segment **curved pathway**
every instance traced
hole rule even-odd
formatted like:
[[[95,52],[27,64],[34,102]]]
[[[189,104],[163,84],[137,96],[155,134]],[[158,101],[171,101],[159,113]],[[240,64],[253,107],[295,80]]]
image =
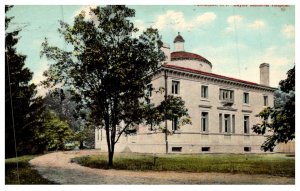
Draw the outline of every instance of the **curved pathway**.
[[[161,172],[149,171],[145,172],[137,171],[95,169],[81,166],[75,163],[71,163],[71,158],[87,155],[100,154],[100,151],[92,150],[86,150],[82,151],[78,151],[58,152],[52,153],[37,157],[31,160],[30,163],[34,169],[35,169],[45,178],[60,184],[295,184],[295,179],[293,178],[264,175],[229,174],[231,173],[199,173],[177,172]]]

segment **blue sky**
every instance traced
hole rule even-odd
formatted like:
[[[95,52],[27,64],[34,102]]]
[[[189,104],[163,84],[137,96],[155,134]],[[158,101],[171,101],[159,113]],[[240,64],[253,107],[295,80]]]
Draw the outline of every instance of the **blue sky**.
[[[277,87],[280,80],[286,78],[286,72],[295,64],[295,7],[256,6],[239,7],[229,6],[185,6],[181,5],[175,6],[162,6],[164,5],[152,6],[139,5],[137,6],[128,6],[136,10],[136,17],[131,19],[139,29],[143,30],[150,26],[158,28],[164,42],[170,44],[172,51],[173,47],[173,40],[179,31],[185,40],[185,50],[199,54],[209,60],[213,66],[213,73],[219,74],[259,83],[259,65],[264,62],[270,63],[270,86]],[[42,72],[48,68],[48,61],[44,58],[40,58],[41,43],[45,37],[49,38],[50,43],[61,47],[65,46],[64,42],[57,31],[59,25],[58,20],[64,20],[65,22],[72,23],[74,16],[84,10],[89,11],[89,6],[78,5],[76,6],[67,5],[63,6],[36,6],[32,5],[22,6],[19,5],[12,8],[8,15],[15,17],[11,29],[24,26],[23,30],[20,33],[20,40],[17,47],[20,53],[27,55],[26,64],[34,73],[33,82],[38,83],[43,79]]]

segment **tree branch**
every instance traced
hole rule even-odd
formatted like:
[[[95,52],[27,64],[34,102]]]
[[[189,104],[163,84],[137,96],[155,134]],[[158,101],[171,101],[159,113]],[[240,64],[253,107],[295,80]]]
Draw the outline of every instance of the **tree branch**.
[[[117,143],[120,137],[125,131],[129,126],[130,125],[132,124],[130,123],[128,123],[121,131],[118,135],[118,136],[115,142],[113,143],[116,144]]]

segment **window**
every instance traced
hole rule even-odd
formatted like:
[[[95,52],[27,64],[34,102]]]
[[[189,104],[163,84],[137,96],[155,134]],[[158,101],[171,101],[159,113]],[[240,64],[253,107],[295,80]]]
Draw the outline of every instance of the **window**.
[[[224,117],[224,132],[226,133],[230,133],[230,115],[229,114],[225,114]]]
[[[247,152],[251,152],[251,147],[244,147],[244,151]]]
[[[220,100],[232,103],[234,102],[234,91],[232,90],[220,89],[219,98]]]
[[[179,81],[172,81],[172,94],[179,94]]]
[[[210,151],[210,147],[203,147],[201,148],[202,152],[209,152]]]
[[[182,147],[172,147],[172,152],[181,152],[182,151]]]
[[[225,114],[219,113],[219,133],[235,133],[235,115],[227,114]]]
[[[178,130],[178,119],[176,116],[172,121],[172,130],[174,131]]]
[[[249,116],[244,116],[244,132],[245,134],[249,134]]]
[[[147,85],[147,96],[152,97],[152,91],[153,89],[152,84],[148,84],[150,85]]]
[[[249,104],[249,93],[244,92],[243,97],[243,103],[248,104]]]
[[[235,115],[232,115],[232,133],[235,133]]]
[[[204,132],[208,132],[208,112],[202,112],[201,115],[201,131]]]
[[[201,88],[201,97],[204,98],[208,98],[208,86],[206,86],[202,85]]]
[[[264,106],[268,106],[268,96],[263,96],[264,102]]]
[[[220,112],[219,117],[219,132],[222,133],[222,122],[223,118],[222,120],[222,114]]]

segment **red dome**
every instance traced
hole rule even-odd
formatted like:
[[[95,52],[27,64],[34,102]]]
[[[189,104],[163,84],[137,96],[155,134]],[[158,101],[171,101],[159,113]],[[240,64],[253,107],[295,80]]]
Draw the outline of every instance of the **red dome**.
[[[179,32],[178,33],[178,34],[175,38],[173,42],[175,43],[178,42],[185,42],[185,41],[182,36],[181,36]]]
[[[171,55],[171,61],[180,60],[196,60],[204,62],[210,65],[211,66],[213,65],[205,58],[197,54],[181,51],[179,52],[172,52]]]

